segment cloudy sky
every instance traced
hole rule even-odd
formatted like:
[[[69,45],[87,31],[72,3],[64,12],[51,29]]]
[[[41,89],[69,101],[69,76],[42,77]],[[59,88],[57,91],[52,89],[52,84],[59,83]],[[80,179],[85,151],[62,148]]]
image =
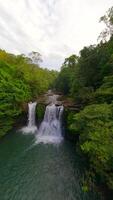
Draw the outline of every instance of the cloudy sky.
[[[37,51],[41,53],[44,62],[41,65],[50,69],[59,69],[65,57],[70,55],[74,53],[78,54],[81,48],[88,45],[97,43],[97,38],[102,29],[103,29],[104,25],[99,23],[99,18],[104,15],[107,10],[113,5],[113,0],[0,0],[0,48],[12,53],[19,54],[23,53],[27,54],[32,51]]]

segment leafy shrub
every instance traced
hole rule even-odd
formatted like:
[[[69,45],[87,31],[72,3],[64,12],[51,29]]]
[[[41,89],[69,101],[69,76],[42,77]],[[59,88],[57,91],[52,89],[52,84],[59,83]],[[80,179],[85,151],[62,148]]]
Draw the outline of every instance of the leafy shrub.
[[[75,130],[75,133],[79,132],[80,136],[80,140],[79,142],[81,150],[89,157],[90,163],[90,170],[94,171],[99,175],[101,183],[102,182],[106,182],[109,188],[113,189],[113,160],[113,109],[113,104],[109,105],[105,103],[106,104],[96,104],[85,107],[85,109],[79,113],[73,116],[73,122],[70,126],[70,130],[71,129]]]

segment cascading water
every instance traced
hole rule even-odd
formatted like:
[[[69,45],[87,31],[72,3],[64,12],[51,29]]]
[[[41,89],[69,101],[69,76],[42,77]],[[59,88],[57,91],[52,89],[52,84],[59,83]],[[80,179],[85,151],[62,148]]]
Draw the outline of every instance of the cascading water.
[[[35,103],[30,102],[28,105],[29,111],[28,117],[29,115],[28,120],[28,127],[36,126],[35,125],[35,112],[36,104],[38,103],[34,102]]]
[[[35,124],[35,111],[37,103],[38,102],[32,102],[34,103],[30,102],[28,105],[28,125],[26,127],[22,128],[22,132],[27,133],[33,133],[37,132],[37,128]]]
[[[39,128],[39,129],[38,133],[36,137],[37,139],[37,143],[59,143],[63,140],[62,133],[61,121],[62,121],[63,106],[57,106],[55,105],[57,97],[59,96],[55,95],[52,95],[54,96],[50,96],[49,99],[51,102],[51,104],[46,107],[45,116],[44,114],[44,119],[41,124]]]

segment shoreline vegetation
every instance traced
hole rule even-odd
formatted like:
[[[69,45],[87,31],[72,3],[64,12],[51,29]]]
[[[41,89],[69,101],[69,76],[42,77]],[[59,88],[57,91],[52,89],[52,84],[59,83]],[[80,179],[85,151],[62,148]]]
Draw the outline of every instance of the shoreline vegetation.
[[[107,11],[107,13],[100,19],[106,24],[106,28],[101,34],[101,41],[96,45],[91,45],[82,49],[79,56],[73,55],[65,59],[55,83],[56,90],[69,97],[74,100],[75,107],[80,109],[68,113],[67,120],[67,129],[69,134],[78,138],[76,145],[79,152],[86,158],[86,162],[88,166],[87,170],[86,183],[86,187],[91,185],[91,180],[95,180],[96,184],[101,188],[102,185],[107,196],[106,199],[113,199],[113,7]]]

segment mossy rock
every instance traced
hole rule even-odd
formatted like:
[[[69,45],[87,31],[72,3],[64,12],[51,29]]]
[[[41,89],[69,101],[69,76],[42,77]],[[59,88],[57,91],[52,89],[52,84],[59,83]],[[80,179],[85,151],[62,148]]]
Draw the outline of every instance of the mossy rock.
[[[75,111],[71,111],[69,108],[65,108],[64,110],[63,117],[63,125],[65,128],[65,134],[64,134],[66,139],[76,142],[78,141],[79,134],[76,134],[75,131],[70,129],[70,125],[73,119],[73,115],[75,114]]]
[[[45,111],[45,108],[46,106],[42,104],[37,104],[36,109],[36,117],[39,124],[42,120],[43,120]]]

